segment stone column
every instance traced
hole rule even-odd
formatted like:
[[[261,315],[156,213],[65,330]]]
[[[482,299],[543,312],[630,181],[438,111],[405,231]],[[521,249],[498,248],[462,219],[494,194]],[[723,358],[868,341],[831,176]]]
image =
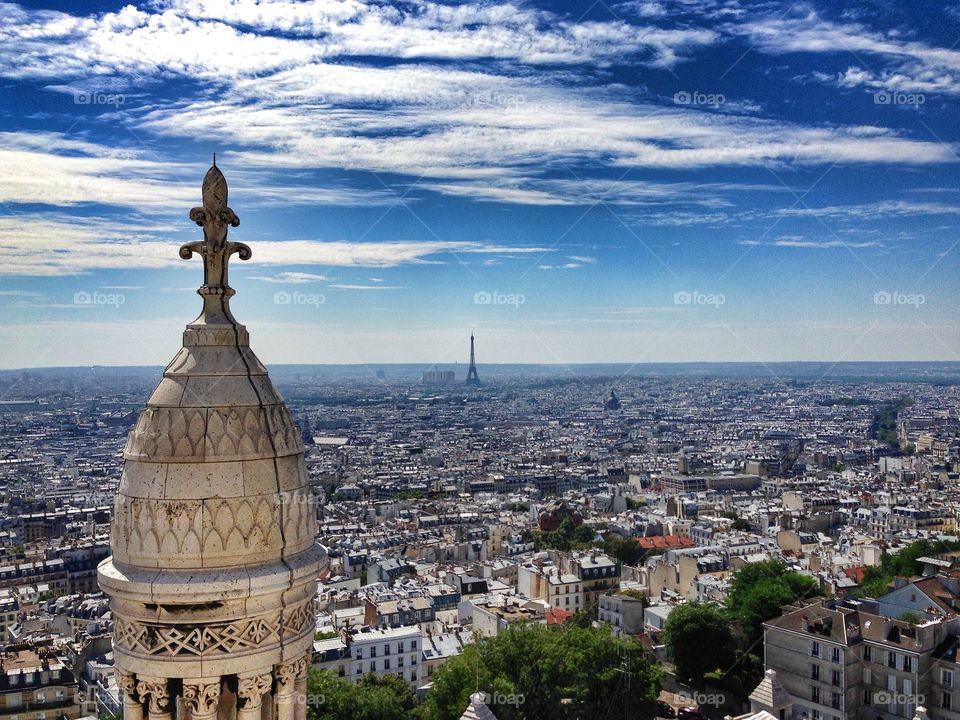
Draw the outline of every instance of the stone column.
[[[123,716],[124,720],[143,720],[143,705],[137,692],[137,683],[135,674],[115,668],[115,673],[118,687],[124,693],[123,702]]]
[[[168,680],[164,678],[139,678],[136,689],[140,698],[148,699],[148,720],[172,720],[172,714],[170,710],[170,701]]]
[[[307,686],[307,674],[312,662],[312,652],[308,652],[303,659],[302,666],[298,665],[298,673],[295,679],[295,711],[294,716],[295,720],[306,720],[307,714],[306,694]]]
[[[297,695],[296,682],[298,677],[305,672],[306,659],[303,658],[276,666],[274,674],[277,684],[275,703],[276,711],[274,720],[296,720],[295,713],[297,702]]]
[[[273,679],[271,673],[267,672],[247,677],[238,677],[238,688],[237,693],[242,703],[238,711],[238,720],[261,720],[262,714],[262,698],[271,690]]]
[[[185,679],[183,686],[183,700],[193,720],[216,720],[221,690],[221,678],[211,679]]]

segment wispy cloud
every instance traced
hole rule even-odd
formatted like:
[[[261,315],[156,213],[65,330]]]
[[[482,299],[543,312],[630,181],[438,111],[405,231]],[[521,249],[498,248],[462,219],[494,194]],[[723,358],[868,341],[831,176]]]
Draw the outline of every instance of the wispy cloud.
[[[334,278],[324,275],[301,272],[288,271],[269,276],[257,275],[247,277],[247,279],[263,282],[281,284],[301,284],[332,281]]]

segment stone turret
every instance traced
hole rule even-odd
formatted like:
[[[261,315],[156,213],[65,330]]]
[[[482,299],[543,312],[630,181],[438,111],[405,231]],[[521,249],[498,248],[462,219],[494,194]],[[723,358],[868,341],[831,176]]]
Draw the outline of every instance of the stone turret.
[[[204,301],[201,315],[185,328],[182,348],[171,361],[128,438],[111,531],[111,556],[98,567],[100,586],[110,598],[114,621],[114,651],[119,685],[124,694],[124,720],[220,719],[227,720],[304,720],[304,694],[314,631],[316,581],[323,558],[316,536],[316,504],[305,470],[301,437],[283,400],[249,345],[248,331],[230,314],[229,301],[235,292],[227,282],[228,261],[234,253],[244,260],[252,256],[248,246],[226,240],[228,226],[237,226],[240,220],[227,205],[227,182],[214,162],[203,182],[203,206],[191,210],[189,217],[204,228],[204,240],[182,246],[180,257],[202,256],[205,282],[197,291]]]

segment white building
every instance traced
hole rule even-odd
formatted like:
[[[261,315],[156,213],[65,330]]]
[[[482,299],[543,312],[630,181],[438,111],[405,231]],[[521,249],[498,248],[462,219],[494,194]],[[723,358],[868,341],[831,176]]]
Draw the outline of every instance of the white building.
[[[421,666],[420,660],[423,647],[422,632],[418,626],[375,629],[365,629],[358,631],[351,636],[349,644],[350,663],[351,667],[349,676],[354,683],[368,673],[373,673],[379,676],[393,674],[405,679],[414,690],[419,685]]]

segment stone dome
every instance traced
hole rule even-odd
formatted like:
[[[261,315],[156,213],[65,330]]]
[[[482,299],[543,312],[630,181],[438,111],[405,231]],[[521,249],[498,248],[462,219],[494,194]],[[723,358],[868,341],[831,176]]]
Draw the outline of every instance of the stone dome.
[[[119,674],[148,683],[164,682],[162,690],[130,680],[129,692],[138,703],[181,692],[179,702],[198,702],[198,688],[230,687],[235,694],[252,683],[266,694],[284,694],[289,678],[299,677],[311,650],[315,621],[316,582],[323,556],[316,539],[316,506],[305,469],[301,436],[282,398],[249,345],[248,331],[232,317],[228,302],[234,292],[227,282],[227,266],[232,253],[246,260],[251,254],[247,245],[226,241],[227,227],[240,224],[227,202],[226,180],[214,164],[203,181],[203,206],[192,210],[189,217],[204,228],[204,240],[181,247],[181,258],[199,254],[204,262],[203,311],[183,332],[183,346],[170,363],[126,440],[122,473],[111,526],[111,556],[99,566],[100,587],[109,595],[115,620],[114,647]],[[203,678],[205,684],[188,685],[188,678]],[[183,684],[166,685],[171,679],[183,679]]]

